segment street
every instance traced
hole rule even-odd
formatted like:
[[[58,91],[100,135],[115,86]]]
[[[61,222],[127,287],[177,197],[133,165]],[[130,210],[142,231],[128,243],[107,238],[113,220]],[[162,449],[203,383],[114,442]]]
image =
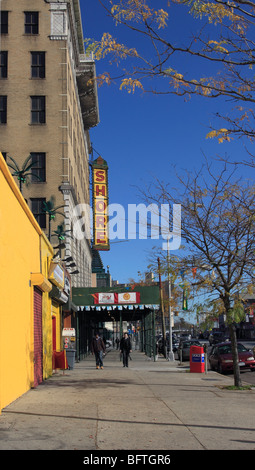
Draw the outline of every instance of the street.
[[[242,382],[245,382],[249,384],[255,384],[255,373],[251,371],[241,371],[241,378]]]

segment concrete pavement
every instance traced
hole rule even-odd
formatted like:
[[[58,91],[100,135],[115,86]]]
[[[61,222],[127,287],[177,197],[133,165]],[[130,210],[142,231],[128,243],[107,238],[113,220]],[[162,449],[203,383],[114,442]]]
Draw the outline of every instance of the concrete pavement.
[[[180,367],[177,362],[169,362],[162,358],[155,362],[139,351],[133,351],[129,368],[123,368],[117,350],[109,351],[104,360],[104,370],[96,370],[94,356],[90,356],[79,363],[75,363],[74,370],[60,371],[35,389],[29,391],[4,409],[0,417],[0,450],[75,450],[92,451],[123,450],[141,450],[149,452],[151,449],[168,451],[173,450],[255,450],[255,389],[248,391],[230,391],[220,387],[233,384],[233,376],[223,376],[211,371],[206,374],[190,373],[187,367]]]

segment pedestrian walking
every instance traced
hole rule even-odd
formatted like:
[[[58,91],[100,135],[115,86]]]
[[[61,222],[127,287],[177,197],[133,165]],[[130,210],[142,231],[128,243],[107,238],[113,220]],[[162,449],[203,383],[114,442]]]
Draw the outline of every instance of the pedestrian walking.
[[[128,367],[128,361],[130,352],[132,352],[130,339],[128,335],[128,333],[124,333],[124,337],[121,339],[120,346],[120,352],[122,353],[123,357],[123,367]]]
[[[116,339],[116,349],[118,350],[119,349],[119,345],[120,341],[118,337]]]
[[[105,352],[105,344],[98,332],[95,335],[95,336],[92,341],[91,348],[92,354],[95,354],[96,366],[97,369],[99,369],[99,366],[102,370],[103,368],[103,355]]]

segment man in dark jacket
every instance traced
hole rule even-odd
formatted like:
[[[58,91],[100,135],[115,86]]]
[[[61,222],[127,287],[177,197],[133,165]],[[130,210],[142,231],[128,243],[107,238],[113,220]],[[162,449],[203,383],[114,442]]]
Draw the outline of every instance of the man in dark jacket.
[[[131,348],[131,344],[130,339],[127,333],[125,333],[123,338],[121,339],[120,346],[120,352],[122,353],[123,357],[123,367],[128,367],[128,360],[130,352],[132,352]]]
[[[105,344],[103,340],[100,336],[98,331],[92,341],[91,348],[92,354],[95,354],[96,366],[96,367],[98,370],[100,366],[102,370],[103,368],[103,353],[105,353]]]

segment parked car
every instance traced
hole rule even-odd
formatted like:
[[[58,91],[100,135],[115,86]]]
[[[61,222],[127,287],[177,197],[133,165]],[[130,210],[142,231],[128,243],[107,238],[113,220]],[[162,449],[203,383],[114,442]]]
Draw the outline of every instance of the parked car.
[[[181,359],[184,361],[186,361],[190,359],[190,347],[194,345],[195,346],[200,346],[201,348],[201,343],[197,340],[191,340],[187,341],[181,341],[180,343],[177,352],[179,361]],[[182,352],[181,350],[182,348]]]
[[[220,343],[214,346],[210,354],[209,359],[209,363],[212,370],[217,370],[220,374],[228,371],[233,371],[233,359],[231,347],[231,343],[225,343]],[[239,362],[240,369],[250,369],[251,371],[255,370],[255,359],[252,351],[248,350],[243,344],[239,343],[237,345],[238,350]]]
[[[158,352],[159,354],[163,354],[164,353],[163,348],[163,337],[159,337],[157,341]],[[179,343],[178,339],[174,338],[172,340],[172,348],[173,352],[176,352],[178,347]],[[169,339],[167,336],[166,340],[167,344],[167,352],[169,352],[170,348],[169,343]]]
[[[230,340],[229,336],[225,333],[220,331],[217,331],[210,334],[208,339],[211,346],[214,344],[220,343],[226,341],[230,341]]]

